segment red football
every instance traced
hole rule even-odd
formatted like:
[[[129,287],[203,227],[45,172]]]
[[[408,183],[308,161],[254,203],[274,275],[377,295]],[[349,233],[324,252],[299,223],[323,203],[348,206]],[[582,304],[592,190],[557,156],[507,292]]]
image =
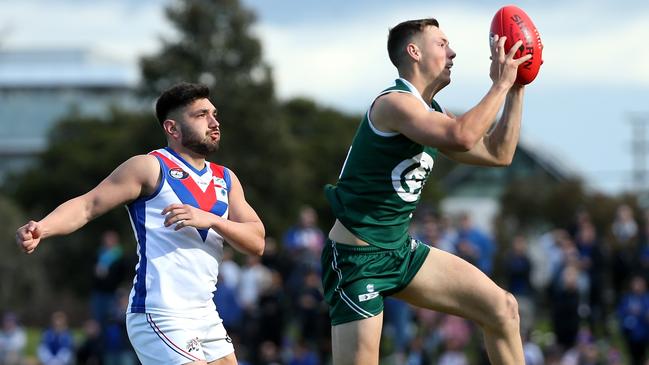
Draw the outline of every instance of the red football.
[[[492,21],[490,31],[490,39],[495,34],[507,37],[505,44],[505,51],[509,51],[514,43],[519,40],[524,40],[520,50],[515,53],[515,59],[527,54],[531,54],[532,58],[519,66],[517,76],[516,82],[520,84],[528,84],[532,82],[538,74],[542,62],[542,54],[543,46],[541,41],[540,34],[528,15],[521,9],[512,5],[508,5],[503,7],[497,11]]]

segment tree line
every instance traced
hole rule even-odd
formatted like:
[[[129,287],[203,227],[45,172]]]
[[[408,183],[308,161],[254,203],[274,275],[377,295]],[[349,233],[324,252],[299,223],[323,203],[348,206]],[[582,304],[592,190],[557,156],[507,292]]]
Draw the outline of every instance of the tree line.
[[[149,107],[162,90],[180,81],[199,82],[211,87],[213,103],[218,107],[223,139],[220,150],[209,159],[233,169],[241,179],[248,199],[264,221],[269,235],[279,238],[284,230],[294,223],[300,206],[309,204],[319,212],[324,230],[333,219],[322,193],[324,184],[335,182],[361,117],[318,105],[315,101],[303,98],[281,101],[276,97],[271,67],[262,59],[262,44],[250,32],[256,16],[236,0],[185,0],[176,2],[165,11],[178,35],[163,40],[159,52],[140,59],[141,81],[135,96]],[[100,117],[71,114],[59,121],[49,134],[47,148],[39,154],[31,167],[6,179],[0,191],[0,234],[11,242],[16,228],[29,217],[39,219],[63,201],[86,192],[97,184],[122,162],[134,155],[145,153],[165,145],[166,141],[150,107],[137,110],[114,109]],[[46,321],[48,311],[38,311],[53,301],[86,296],[91,285],[90,275],[101,232],[114,228],[129,242],[134,243],[125,211],[113,210],[72,235],[52,238],[28,259],[10,244],[0,247],[0,308],[21,308],[32,311],[34,320]],[[511,222],[512,217],[523,227],[543,221],[566,225],[580,207],[589,206],[602,210],[602,221],[612,214],[613,199],[590,194],[579,181],[560,187],[548,187],[533,179],[512,184],[503,197],[503,222]],[[432,178],[424,197],[433,207],[443,194]],[[439,176],[454,166],[443,158],[436,165],[434,176]]]

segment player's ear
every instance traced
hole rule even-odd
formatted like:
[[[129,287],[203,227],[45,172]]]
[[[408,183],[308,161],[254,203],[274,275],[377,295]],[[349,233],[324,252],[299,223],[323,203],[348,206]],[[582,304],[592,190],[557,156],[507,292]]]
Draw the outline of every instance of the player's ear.
[[[171,119],[166,119],[163,123],[163,128],[167,134],[172,136],[177,137],[179,133],[179,126],[177,122],[175,120]]]
[[[420,58],[421,54],[421,52],[419,48],[415,43],[411,42],[406,45],[406,49],[405,50],[408,56],[417,62]]]

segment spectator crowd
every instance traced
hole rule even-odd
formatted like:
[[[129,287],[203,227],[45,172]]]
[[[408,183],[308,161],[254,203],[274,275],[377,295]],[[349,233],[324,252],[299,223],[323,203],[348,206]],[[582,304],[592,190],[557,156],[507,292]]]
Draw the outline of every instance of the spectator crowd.
[[[586,212],[578,214],[571,228],[554,229],[536,236],[514,235],[509,242],[499,242],[486,230],[476,226],[468,212],[453,216],[420,211],[411,228],[411,235],[437,248],[453,253],[473,264],[517,297],[521,318],[521,332],[527,365],[580,365],[617,364],[648,365],[649,339],[649,213],[639,220],[630,207],[621,204],[610,227],[596,227]],[[326,236],[319,226],[316,211],[310,207],[303,207],[293,227],[288,228],[282,238],[267,237],[263,257],[241,256],[226,247],[214,301],[235,345],[240,364],[326,365],[330,360],[330,330],[327,305],[323,301],[320,279],[320,255]],[[80,335],[72,335],[65,311],[52,312],[50,327],[43,331],[35,355],[40,364],[127,364],[138,364],[125,332],[124,317],[129,291],[122,285],[131,279],[132,266],[116,232],[105,232],[96,260],[90,318],[81,326]],[[416,308],[390,297],[386,302],[381,354],[382,364],[441,365],[488,364],[479,332],[473,324],[461,318]],[[6,312],[0,331],[0,364],[27,364],[25,355],[26,335],[15,314]]]

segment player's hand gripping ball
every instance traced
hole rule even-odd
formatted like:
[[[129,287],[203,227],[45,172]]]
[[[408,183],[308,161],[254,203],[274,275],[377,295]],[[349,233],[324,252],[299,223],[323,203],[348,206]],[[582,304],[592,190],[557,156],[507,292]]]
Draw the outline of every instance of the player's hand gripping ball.
[[[521,9],[512,5],[508,5],[503,7],[497,11],[492,21],[490,31],[490,42],[495,34],[507,37],[504,47],[505,51],[509,51],[514,43],[520,40],[524,41],[521,47],[515,54],[515,58],[519,58],[527,54],[531,54],[532,58],[520,65],[518,69],[516,83],[524,85],[532,82],[536,77],[542,64],[542,54],[543,46],[541,41],[540,34],[528,15]]]

